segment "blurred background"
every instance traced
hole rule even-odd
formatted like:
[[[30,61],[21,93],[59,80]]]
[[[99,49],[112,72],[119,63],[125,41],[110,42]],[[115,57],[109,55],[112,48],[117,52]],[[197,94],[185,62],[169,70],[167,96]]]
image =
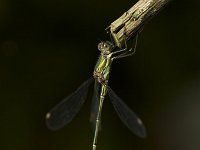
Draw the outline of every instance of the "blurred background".
[[[99,54],[97,47],[99,40],[110,39],[104,29],[133,5],[137,0],[83,0],[70,1],[62,0],[0,0],[0,124],[0,149],[5,150],[88,150],[92,148],[93,135],[89,119],[92,88],[82,109],[69,125],[58,131],[49,131],[45,124],[45,115],[47,111],[73,91],[84,81],[91,76]],[[146,25],[139,37],[136,55],[113,62],[110,85],[123,100],[128,105],[138,114],[145,124],[149,136],[145,139],[141,139],[132,134],[122,123],[115,112],[108,98],[104,104],[102,118],[102,131],[98,139],[98,150],[108,150],[112,149],[119,150],[199,150],[200,145],[200,53],[199,28],[200,24],[199,7],[200,1],[174,0]]]

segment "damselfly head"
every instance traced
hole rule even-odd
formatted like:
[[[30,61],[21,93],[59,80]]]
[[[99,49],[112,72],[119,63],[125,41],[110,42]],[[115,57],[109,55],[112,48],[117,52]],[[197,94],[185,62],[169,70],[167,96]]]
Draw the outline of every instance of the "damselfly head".
[[[104,53],[106,54],[110,54],[110,52],[111,52],[113,48],[113,44],[111,42],[107,41],[103,41],[99,43],[98,46],[98,50],[99,50]]]

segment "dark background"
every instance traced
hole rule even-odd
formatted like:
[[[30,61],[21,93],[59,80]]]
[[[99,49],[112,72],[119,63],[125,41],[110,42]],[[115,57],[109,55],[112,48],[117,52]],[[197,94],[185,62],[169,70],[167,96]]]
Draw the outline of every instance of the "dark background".
[[[62,99],[75,90],[81,83],[92,75],[93,69],[99,54],[97,47],[99,40],[109,39],[104,29],[133,5],[137,1],[111,0],[78,0],[74,1],[60,0],[0,0],[0,149],[5,150],[88,150],[92,148],[93,135],[89,121],[90,106],[91,98],[89,97],[80,112],[70,124],[61,130],[53,132],[47,129],[45,125],[45,113]],[[108,99],[104,103],[102,118],[103,129],[98,139],[98,150],[108,150],[112,149],[119,150],[200,150],[200,52],[199,29],[200,21],[199,10],[200,1],[174,0],[145,26],[144,30],[140,35],[136,55],[113,62],[110,85],[116,92],[142,119],[147,129],[148,137],[144,140],[135,136],[121,123]]]

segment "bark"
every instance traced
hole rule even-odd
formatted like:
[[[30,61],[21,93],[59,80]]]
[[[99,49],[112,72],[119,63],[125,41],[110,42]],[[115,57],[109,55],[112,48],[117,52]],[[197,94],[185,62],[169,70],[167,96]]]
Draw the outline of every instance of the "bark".
[[[129,40],[130,38],[135,36],[138,32],[140,32],[143,26],[165,6],[171,0],[139,0],[138,2],[127,11],[120,17],[110,24],[110,26],[106,29],[109,34],[110,32],[114,40],[116,47],[117,45],[120,49],[124,44],[124,42]]]

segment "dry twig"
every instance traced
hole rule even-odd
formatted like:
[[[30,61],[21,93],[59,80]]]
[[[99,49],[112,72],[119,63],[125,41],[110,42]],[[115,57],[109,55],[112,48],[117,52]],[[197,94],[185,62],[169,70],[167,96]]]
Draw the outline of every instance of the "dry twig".
[[[148,21],[164,7],[170,0],[139,0],[136,4],[123,14],[123,15],[113,22],[111,24],[106,30],[110,33],[111,33],[112,36],[116,45],[117,46],[121,48],[124,44],[124,41],[129,39],[137,33],[138,33],[143,26]]]

